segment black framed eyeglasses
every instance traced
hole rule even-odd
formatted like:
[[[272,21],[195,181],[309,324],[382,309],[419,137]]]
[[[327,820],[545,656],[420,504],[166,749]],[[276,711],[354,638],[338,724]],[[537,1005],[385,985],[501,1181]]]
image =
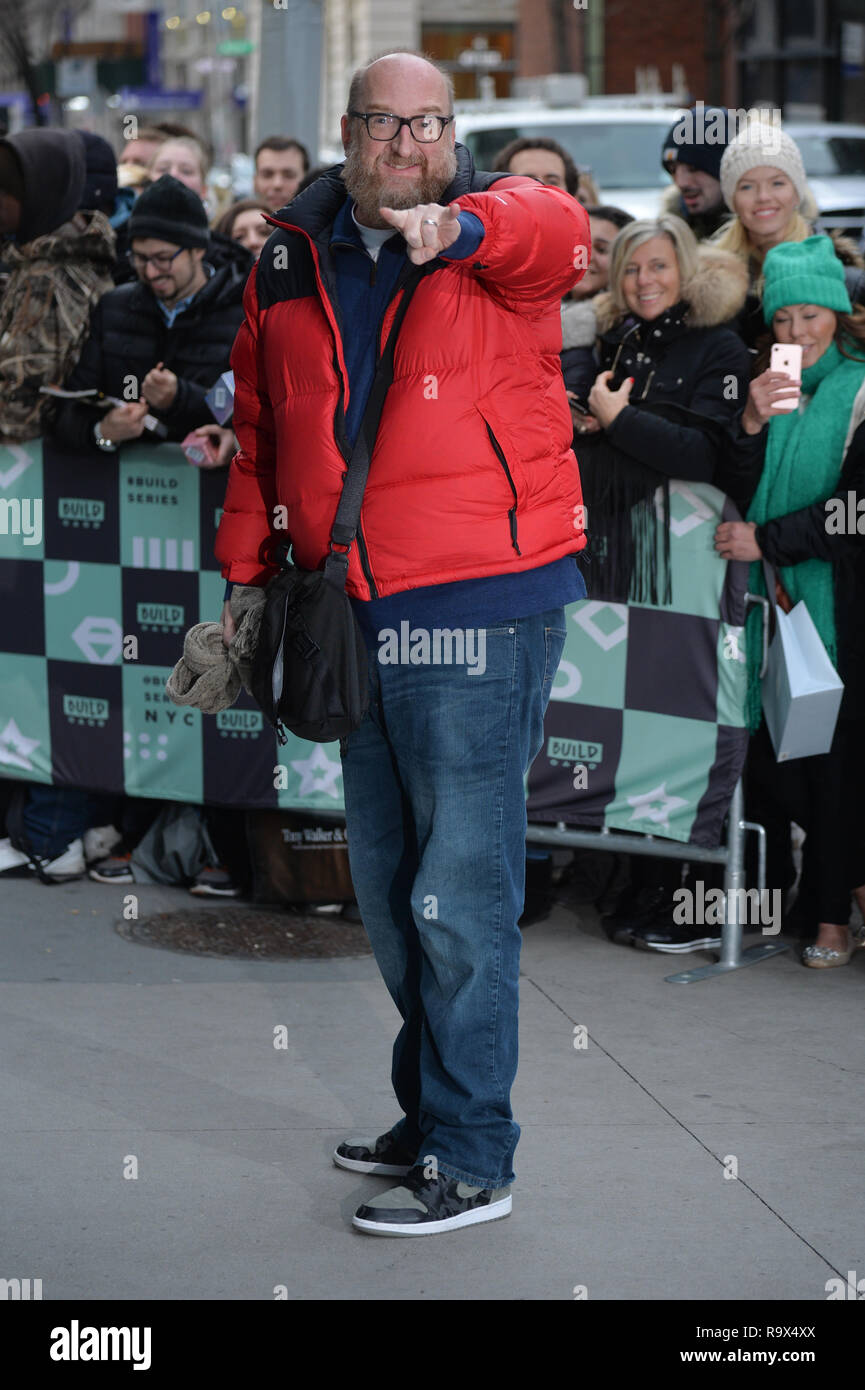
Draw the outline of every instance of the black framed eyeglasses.
[[[135,270],[144,270],[150,262],[160,271],[166,271],[185,248],[181,247],[174,254],[160,253],[148,256],[130,250],[126,257]]]
[[[407,125],[413,138],[419,143],[433,143],[440,139],[447,125],[454,120],[454,116],[443,116],[432,114],[421,114],[408,119],[389,113],[374,112],[368,113],[348,110],[348,116],[361,119],[366,123],[367,132],[371,139],[378,141],[389,141],[399,136],[403,126]]]

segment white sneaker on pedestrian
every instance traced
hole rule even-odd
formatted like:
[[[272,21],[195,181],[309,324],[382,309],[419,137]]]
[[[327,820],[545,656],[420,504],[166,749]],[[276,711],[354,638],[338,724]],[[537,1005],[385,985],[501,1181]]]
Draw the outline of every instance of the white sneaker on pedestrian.
[[[42,875],[52,881],[61,882],[77,879],[84,876],[86,869],[82,838],[77,838],[68,845],[65,851],[60,855],[51,860],[44,856],[33,855],[40,865]]]
[[[50,859],[45,855],[31,855],[27,862],[35,874],[35,864],[39,864],[39,878],[50,878],[51,883],[65,883],[72,878],[83,878],[87,866],[83,857],[83,841],[74,839],[55,859]]]
[[[12,846],[10,838],[0,839],[0,873],[17,868],[26,867],[29,863],[29,857]]]
[[[109,856],[122,839],[121,833],[112,824],[90,828],[85,831],[83,838],[83,849],[85,859],[88,865]]]
[[[53,859],[40,855],[30,855],[13,848],[10,838],[0,840],[0,873],[9,870],[26,867],[35,872],[33,861],[38,861],[43,876],[59,882],[75,879],[83,876],[86,868],[83,849],[83,843],[81,838],[74,839],[61,854]]]

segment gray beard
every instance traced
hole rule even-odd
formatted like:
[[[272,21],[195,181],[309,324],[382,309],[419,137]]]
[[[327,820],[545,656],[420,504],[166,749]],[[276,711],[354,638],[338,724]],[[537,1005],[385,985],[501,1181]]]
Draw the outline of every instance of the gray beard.
[[[364,167],[356,150],[350,149],[345,158],[342,177],[348,191],[356,205],[358,218],[364,225],[380,229],[389,226],[379,215],[379,208],[383,206],[403,211],[423,203],[436,203],[454,178],[457,170],[457,156],[454,150],[450,150],[444,172],[432,175],[422,168],[416,181],[411,186],[385,193],[381,191],[382,179],[379,173],[371,173]]]

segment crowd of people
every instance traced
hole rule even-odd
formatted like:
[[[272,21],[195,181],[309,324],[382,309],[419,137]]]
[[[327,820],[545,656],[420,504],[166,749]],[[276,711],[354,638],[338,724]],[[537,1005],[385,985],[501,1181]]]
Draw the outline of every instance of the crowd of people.
[[[830,753],[778,764],[760,706],[759,640],[749,641],[747,801],[750,818],[768,827],[770,884],[793,889],[792,824],[806,831],[800,880],[786,928],[810,942],[802,957],[811,968],[845,964],[862,940],[849,927],[853,897],[865,911],[865,822],[858,796],[865,772],[865,565],[861,538],[826,529],[826,501],[865,490],[865,258],[849,238],[815,234],[816,211],[799,149],[787,133],[758,115],[741,128],[730,114],[699,105],[685,130],[677,122],[658,155],[672,182],[653,219],[638,220],[603,199],[604,170],[579,167],[565,148],[546,138],[514,140],[499,153],[491,171],[557,187],[584,207],[591,233],[591,258],[575,286],[561,299],[562,370],[589,524],[583,572],[590,597],[621,602],[670,602],[664,539],[671,479],[712,483],[732,498],[744,520],[719,525],[714,543],[720,556],[751,563],[750,591],[765,594],[764,560],[775,568],[780,607],[804,601],[846,687]],[[60,449],[107,454],[137,439],[207,442],[204,466],[227,470],[239,446],[232,422],[216,423],[204,398],[231,362],[249,276],[283,209],[302,208],[307,189],[334,172],[312,167],[308,150],[289,134],[269,136],[255,149],[253,194],[223,206],[208,185],[210,152],[193,130],[168,122],[141,126],[118,152],[96,134],[30,129],[0,141],[0,226],[3,282],[0,315],[0,442],[17,443],[49,434]],[[37,871],[42,879],[64,880],[85,874],[108,883],[133,881],[130,857],[148,822],[140,806],[111,803],[86,789],[35,787],[21,791],[0,846],[0,871]],[[603,920],[611,941],[664,951],[714,943],[674,923],[672,898],[684,867],[635,858]],[[194,892],[236,896],[250,889],[239,812],[209,810],[206,821],[216,852],[190,885]],[[772,342],[803,347],[801,390],[768,365]],[[81,396],[51,397],[44,385],[122,400],[99,412]],[[564,876],[591,878],[591,855],[575,854]],[[667,499],[662,527],[655,525],[657,490]]]

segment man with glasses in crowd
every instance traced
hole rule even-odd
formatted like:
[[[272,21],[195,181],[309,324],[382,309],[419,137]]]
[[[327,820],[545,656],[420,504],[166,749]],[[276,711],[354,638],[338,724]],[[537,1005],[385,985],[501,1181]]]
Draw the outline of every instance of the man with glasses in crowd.
[[[286,513],[295,562],[313,571],[323,565],[345,470],[363,418],[372,458],[357,537],[348,554],[347,589],[369,650],[370,712],[341,747],[350,866],[358,902],[382,975],[404,1022],[394,1045],[392,1081],[403,1116],[386,1134],[339,1143],[333,1159],[343,1169],[404,1179],[357,1209],[353,1224],[370,1235],[427,1235],[509,1215],[517,1126],[509,1096],[516,1069],[518,984],[526,825],[524,773],[541,744],[543,715],[564,642],[564,605],[585,595],[575,556],[583,546],[579,479],[562,376],[559,302],[589,264],[588,220],[580,205],[565,192],[530,179],[475,172],[468,149],[455,144],[450,81],[421,55],[398,51],[373,61],[354,75],[342,127],[345,163],[326,172],[284,210],[247,286],[245,319],[233,355],[238,452],[232,464],[216,549],[228,582],[264,585],[275,570],[267,557],[275,506]],[[406,629],[421,633],[420,655],[393,662],[379,642]],[[423,633],[457,637],[454,664],[423,661]],[[372,381],[390,335],[396,335],[392,381],[383,405]],[[230,642],[234,626],[226,604],[223,640]]]
[[[147,417],[156,418],[164,427],[159,436],[177,442],[192,430],[214,421],[204,396],[228,367],[233,340],[243,317],[242,300],[246,270],[232,263],[215,268],[207,259],[210,236],[205,209],[199,197],[171,175],[164,175],[136,200],[129,222],[130,261],[138,278],[107,292],[94,308],[88,337],[77,366],[64,385],[75,392],[93,389],[122,402],[102,413],[76,399],[61,402],[54,429],[58,444],[76,450],[90,446],[109,452],[145,433]]]

